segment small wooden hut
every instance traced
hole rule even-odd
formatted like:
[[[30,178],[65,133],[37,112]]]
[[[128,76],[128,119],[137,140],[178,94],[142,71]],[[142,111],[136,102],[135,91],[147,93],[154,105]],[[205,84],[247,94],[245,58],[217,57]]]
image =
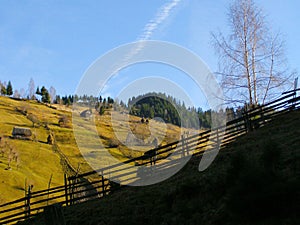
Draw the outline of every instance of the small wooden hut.
[[[84,111],[80,113],[80,117],[87,118],[91,118],[92,116],[92,111],[89,109],[85,110]]]
[[[14,127],[12,132],[12,136],[13,138],[22,139],[30,139],[30,138],[32,134],[32,132],[30,128],[18,127]]]

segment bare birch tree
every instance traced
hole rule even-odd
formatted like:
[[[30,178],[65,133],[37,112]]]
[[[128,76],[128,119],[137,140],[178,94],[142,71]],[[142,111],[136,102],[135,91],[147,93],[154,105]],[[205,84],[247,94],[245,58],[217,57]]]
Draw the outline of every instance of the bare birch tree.
[[[52,85],[49,90],[50,94],[51,103],[53,103],[55,101],[56,95],[56,90]]]
[[[29,100],[30,99],[34,99],[35,89],[35,84],[33,78],[31,78],[28,85],[28,89],[27,91]]]
[[[216,33],[212,33],[212,39],[216,52],[219,56],[219,71],[217,72],[221,77],[222,86],[228,103],[239,102],[247,103],[253,106],[266,101],[285,89],[292,74],[289,72],[284,55],[284,44],[279,34],[274,35],[266,21],[265,16],[261,8],[255,5],[254,0],[236,0],[229,6],[228,16],[230,28],[230,33],[227,38],[220,32]]]

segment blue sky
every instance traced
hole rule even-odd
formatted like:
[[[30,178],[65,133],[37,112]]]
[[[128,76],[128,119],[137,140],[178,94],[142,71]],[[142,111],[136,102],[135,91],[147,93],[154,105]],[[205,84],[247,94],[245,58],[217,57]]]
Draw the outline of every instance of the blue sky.
[[[175,1],[149,0],[129,0],[91,1],[78,0],[74,1],[0,0],[0,81],[11,81],[15,89],[27,89],[30,78],[34,79],[36,85],[44,85],[48,88],[53,85],[59,95],[73,94],[85,71],[96,59],[112,49],[124,44],[139,40],[145,36],[145,28],[147,24],[161,16],[159,9]],[[227,32],[226,11],[230,0],[183,0],[176,2],[176,6],[151,30],[146,39],[153,40],[160,40],[172,42],[182,46],[198,54],[212,71],[217,71],[217,58],[210,43],[210,32],[218,29]],[[284,1],[280,0],[267,1],[257,0],[257,4],[262,7],[267,15],[267,19],[275,32],[280,31],[285,39],[287,59],[291,68],[300,71],[298,53],[300,49],[299,41],[300,31],[300,21],[297,17],[300,4],[297,0]],[[148,65],[133,67],[122,72],[106,86],[106,94],[117,95],[124,86],[141,76],[164,76],[178,83],[193,96],[198,96],[199,91],[194,88],[189,79],[182,79],[180,72],[157,65],[152,67]],[[205,104],[205,101],[197,102],[198,105]],[[118,81],[118,83],[113,84],[113,80]],[[173,73],[167,75],[168,71]]]

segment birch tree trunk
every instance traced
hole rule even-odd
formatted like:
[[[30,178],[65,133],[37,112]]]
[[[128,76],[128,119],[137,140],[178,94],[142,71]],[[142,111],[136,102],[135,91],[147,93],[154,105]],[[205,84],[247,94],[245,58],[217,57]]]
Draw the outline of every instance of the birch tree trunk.
[[[217,33],[212,32],[212,41],[219,58],[219,70],[216,74],[220,75],[223,89],[228,103],[246,103],[254,106],[262,103],[287,89],[291,83],[288,82],[293,74],[289,72],[284,55],[284,47],[279,34],[273,35],[270,27],[268,27],[262,10],[256,6],[253,0],[237,0],[229,7],[228,18],[230,29],[229,35],[225,37],[221,32]]]

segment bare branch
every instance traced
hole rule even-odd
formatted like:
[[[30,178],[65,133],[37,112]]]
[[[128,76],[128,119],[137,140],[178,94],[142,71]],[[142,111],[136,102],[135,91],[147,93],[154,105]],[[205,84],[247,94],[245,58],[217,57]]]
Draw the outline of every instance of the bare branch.
[[[219,71],[214,73],[221,77],[221,85],[228,101],[235,102],[247,102],[251,104],[255,104],[263,103],[282,88],[287,88],[290,73],[284,55],[284,43],[281,39],[280,33],[273,34],[266,22],[266,18],[261,8],[256,5],[253,0],[237,0],[229,7],[228,14],[228,20],[231,32],[226,38],[221,32],[215,33],[211,33],[212,41],[214,47],[219,57]]]

